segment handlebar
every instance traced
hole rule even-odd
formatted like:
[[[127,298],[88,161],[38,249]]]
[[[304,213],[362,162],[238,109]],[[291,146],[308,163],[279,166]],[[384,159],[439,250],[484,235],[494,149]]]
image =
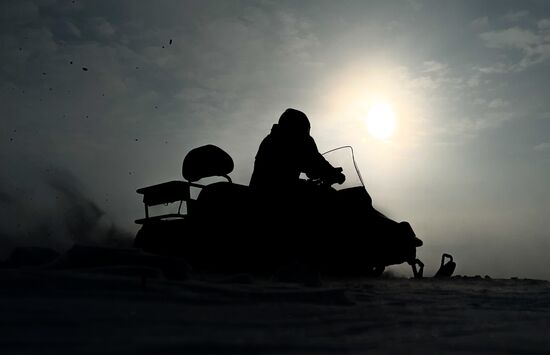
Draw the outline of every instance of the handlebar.
[[[329,187],[334,184],[336,183],[341,185],[345,180],[346,179],[344,174],[342,173],[343,169],[341,167],[337,167],[333,169],[333,174],[318,178],[314,179],[309,179],[308,181],[315,184],[319,186],[325,186]]]

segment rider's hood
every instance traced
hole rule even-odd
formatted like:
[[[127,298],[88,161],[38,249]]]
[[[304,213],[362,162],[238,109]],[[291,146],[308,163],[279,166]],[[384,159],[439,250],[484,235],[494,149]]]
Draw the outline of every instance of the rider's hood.
[[[279,124],[273,124],[271,131],[271,135],[278,137],[284,137],[285,139],[301,141],[310,138],[309,131],[310,130],[306,131],[289,129]]]

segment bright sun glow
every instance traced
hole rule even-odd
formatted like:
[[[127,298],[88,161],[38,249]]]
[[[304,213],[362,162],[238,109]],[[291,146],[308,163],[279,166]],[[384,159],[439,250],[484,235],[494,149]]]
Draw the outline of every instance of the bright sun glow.
[[[386,103],[375,103],[369,110],[366,118],[366,122],[369,133],[376,138],[381,140],[385,140],[391,137],[394,132],[396,126],[396,122],[395,115],[390,105]]]

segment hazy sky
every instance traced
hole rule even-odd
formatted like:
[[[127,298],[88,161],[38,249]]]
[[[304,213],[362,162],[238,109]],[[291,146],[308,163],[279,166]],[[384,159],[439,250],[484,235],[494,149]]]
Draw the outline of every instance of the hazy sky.
[[[454,254],[460,274],[550,278],[550,228],[548,222],[550,199],[550,2],[546,1],[157,1],[5,1],[0,2],[0,101],[2,106],[0,126],[0,214],[0,236],[7,245],[59,241],[67,205],[59,201],[58,180],[75,193],[90,198],[79,207],[106,211],[101,224],[114,223],[132,234],[138,231],[132,220],[142,217],[143,209],[135,188],[180,178],[181,161],[188,150],[210,142],[224,148],[235,159],[234,181],[247,185],[258,145],[287,106],[302,109],[311,119],[312,133],[321,151],[347,144],[355,147],[358,163],[376,206],[398,220],[408,220],[426,245],[418,250],[430,274],[436,268],[442,251]],[[368,133],[364,121],[370,106],[385,101],[396,113],[397,129],[390,139],[382,142]]]

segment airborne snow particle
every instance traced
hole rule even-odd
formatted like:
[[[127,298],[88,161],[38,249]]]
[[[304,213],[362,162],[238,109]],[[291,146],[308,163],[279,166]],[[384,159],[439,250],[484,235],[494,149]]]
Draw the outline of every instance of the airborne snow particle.
[[[172,45],[172,41],[173,43],[172,39],[170,39],[169,44]]]
[[[88,68],[86,67],[82,67],[83,72],[84,71],[88,71]]]

